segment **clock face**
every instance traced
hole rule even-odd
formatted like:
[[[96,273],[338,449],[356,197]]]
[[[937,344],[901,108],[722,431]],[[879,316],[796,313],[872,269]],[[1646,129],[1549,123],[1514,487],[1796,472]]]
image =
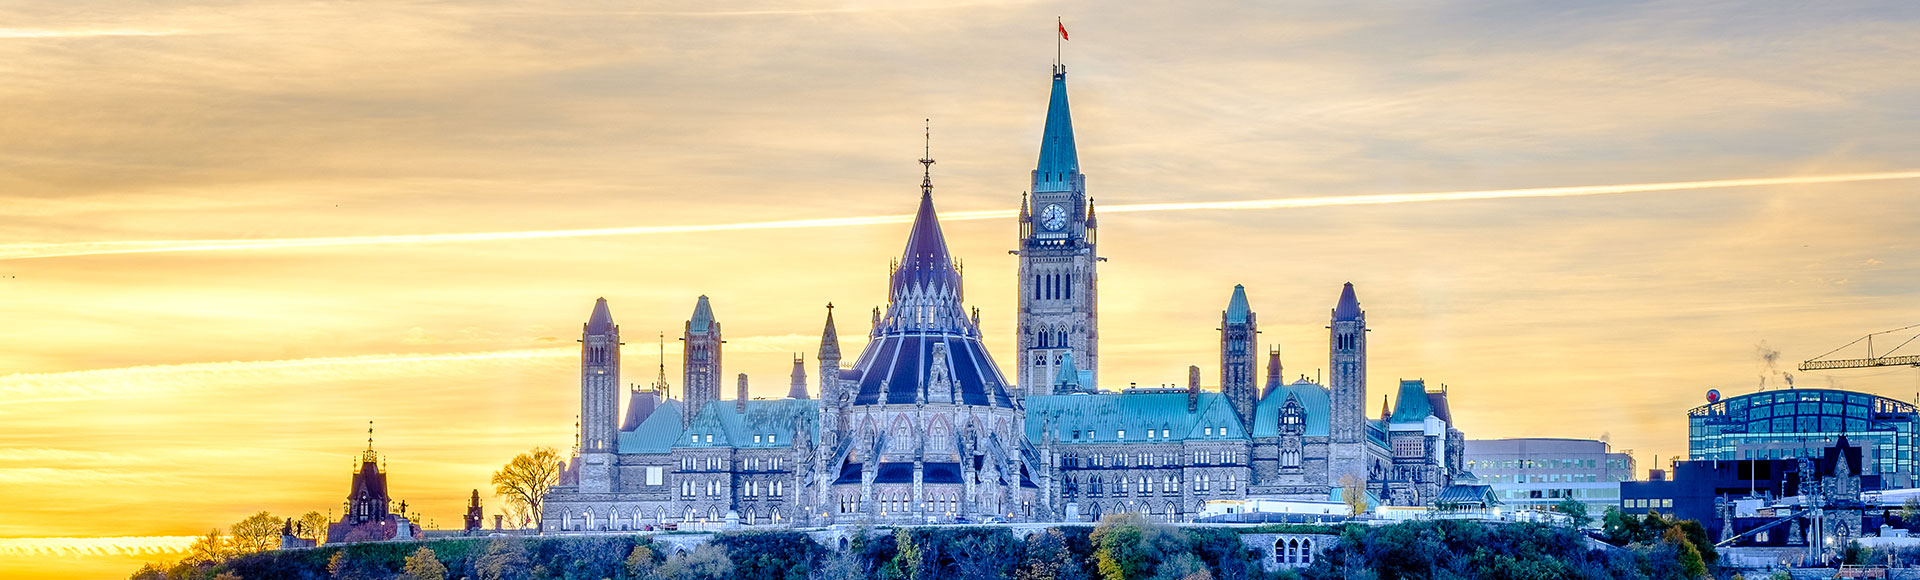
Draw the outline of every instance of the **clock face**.
[[[1067,214],[1063,207],[1059,204],[1049,204],[1042,210],[1042,224],[1047,230],[1058,231],[1064,228],[1067,222]]]

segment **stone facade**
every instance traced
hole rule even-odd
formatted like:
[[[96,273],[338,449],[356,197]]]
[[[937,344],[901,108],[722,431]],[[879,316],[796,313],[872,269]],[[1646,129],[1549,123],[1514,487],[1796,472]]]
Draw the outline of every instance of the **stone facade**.
[[[1451,421],[1446,392],[1403,380],[1397,404],[1377,420],[1366,418],[1366,321],[1351,283],[1342,290],[1330,321],[1332,389],[1308,379],[1285,380],[1278,351],[1269,352],[1266,385],[1260,387],[1256,317],[1243,287],[1236,286],[1221,317],[1220,386],[1202,390],[1199,367],[1190,367],[1187,387],[1099,390],[1094,239],[1095,219],[1074,150],[1062,68],[1057,68],[1032,198],[1022,200],[1016,382],[1005,379],[982,340],[978,311],[964,307],[960,268],[948,249],[932,202],[931,158],[905,251],[890,275],[889,304],[873,311],[868,343],[851,362],[843,360],[831,304],[817,355],[818,398],[808,398],[805,369],[796,365],[787,399],[747,400],[743,387],[731,405],[718,403],[723,343],[713,305],[700,296],[684,331],[684,401],[667,398],[664,363],[653,388],[632,390],[618,432],[607,431],[620,410],[606,403],[609,386],[619,382],[618,328],[602,300],[583,329],[581,446],[545,502],[548,526],[564,530],[640,529],[660,524],[820,525],[840,522],[1091,521],[1107,513],[1136,512],[1163,521],[1189,520],[1210,501],[1266,497],[1327,500],[1349,481],[1363,493],[1401,505],[1428,505],[1462,470],[1464,437]]]

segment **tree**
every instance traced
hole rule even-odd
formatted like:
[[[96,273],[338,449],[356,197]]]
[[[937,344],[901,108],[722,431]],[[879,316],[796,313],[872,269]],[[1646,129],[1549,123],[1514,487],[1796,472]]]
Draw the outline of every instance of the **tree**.
[[[1588,506],[1584,503],[1571,498],[1567,498],[1553,506],[1553,511],[1568,515],[1573,527],[1578,528],[1584,527],[1594,520],[1589,514]]]
[[[631,551],[625,561],[628,577],[640,580],[647,580],[653,578],[658,564],[655,558],[655,552],[647,545],[637,545]]]
[[[205,536],[197,538],[189,548],[182,562],[190,564],[210,564],[219,562],[224,560],[232,554],[227,540],[216,527]]]
[[[260,511],[241,520],[230,527],[230,548],[235,553],[252,553],[276,549],[280,547],[281,534],[284,528],[282,520],[265,511]]]
[[[1678,552],[1677,559],[1682,571],[1686,578],[1700,578],[1706,576],[1707,572],[1706,564],[1699,549],[1688,538],[1686,532],[1681,528],[1677,526],[1668,528],[1661,538],[1662,542],[1675,546]]]
[[[497,538],[490,543],[474,561],[474,569],[479,580],[512,580],[524,577],[530,564],[525,547],[518,538]]]
[[[512,508],[525,514],[526,518],[531,519],[536,530],[543,530],[542,504],[547,491],[557,483],[560,471],[560,456],[554,448],[542,446],[516,456],[492,476],[496,494],[503,498]]]
[[[434,552],[426,546],[422,546],[406,559],[403,570],[403,577],[409,580],[446,580],[448,570],[445,565],[441,563]]]
[[[661,577],[676,580],[718,580],[732,576],[734,564],[727,554],[725,549],[711,543],[702,545],[690,552],[673,553],[658,570]]]
[[[1360,515],[1366,513],[1370,508],[1366,498],[1366,491],[1365,482],[1353,474],[1348,474],[1341,478],[1340,483],[1342,490],[1342,499],[1349,509],[1351,515]]]
[[[299,537],[313,540],[317,543],[325,541],[327,529],[330,522],[327,516],[317,511],[310,511],[295,520],[296,534]]]

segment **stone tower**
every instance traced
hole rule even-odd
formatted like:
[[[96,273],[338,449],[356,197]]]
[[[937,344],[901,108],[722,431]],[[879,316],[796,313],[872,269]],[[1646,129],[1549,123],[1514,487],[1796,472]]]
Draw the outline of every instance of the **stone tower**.
[[[1257,390],[1256,377],[1257,364],[1256,360],[1257,326],[1255,314],[1251,311],[1243,286],[1236,285],[1221,322],[1221,392],[1230,403],[1247,433],[1252,433]]]
[[[706,404],[718,398],[718,390],[722,375],[722,339],[721,326],[715,319],[707,296],[701,295],[698,300],[692,317],[687,321],[683,338],[683,364],[684,368],[683,389],[685,397],[682,420],[684,429]]]
[[[1332,313],[1330,324],[1330,439],[1329,460],[1331,481],[1338,482],[1341,477],[1350,474],[1365,477],[1364,448],[1365,437],[1366,367],[1366,337],[1368,330],[1352,284],[1347,282]]]
[[[585,492],[605,492],[611,488],[613,455],[616,451],[619,421],[620,347],[619,328],[612,320],[607,301],[600,297],[583,329],[581,344],[581,397],[579,486]]]
[[[620,350],[619,328],[612,320],[607,302],[603,297],[596,301],[589,319],[583,326],[581,345],[581,452],[586,453],[611,453],[614,449],[619,418]]]
[[[1037,166],[1031,177],[1031,203],[1023,197],[1019,223],[1019,255],[1016,381],[1028,395],[1050,395],[1062,356],[1070,352],[1079,369],[1091,372],[1092,382],[1083,386],[1090,391],[1098,386],[1097,280],[1096,223],[1092,201],[1087,196],[1084,175],[1080,172],[1066,90],[1064,65],[1054,65],[1052,89]]]

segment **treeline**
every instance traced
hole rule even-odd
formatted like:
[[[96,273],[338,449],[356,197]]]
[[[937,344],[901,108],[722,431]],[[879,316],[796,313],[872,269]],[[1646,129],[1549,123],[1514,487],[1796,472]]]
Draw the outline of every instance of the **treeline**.
[[[650,537],[628,536],[483,538],[407,543],[374,543],[238,555],[219,562],[191,561],[166,567],[150,566],[132,576],[137,580],[262,580],[266,579],[407,580],[1107,580],[1558,579],[1618,578],[1660,580],[1701,578],[1709,571],[1684,562],[1684,551],[1658,540],[1621,549],[1592,550],[1573,529],[1534,524],[1490,525],[1460,521],[1421,522],[1375,527],[1354,525],[1341,528],[1281,527],[1250,530],[1174,527],[1149,523],[1135,515],[1105,517],[1098,526],[1056,527],[1024,538],[1003,527],[906,527],[889,534],[854,533],[844,548],[821,546],[801,532],[744,532],[719,534],[696,550],[676,551]],[[1239,539],[1243,531],[1338,534],[1339,542],[1306,569],[1269,572],[1263,566],[1272,552],[1248,548]]]

